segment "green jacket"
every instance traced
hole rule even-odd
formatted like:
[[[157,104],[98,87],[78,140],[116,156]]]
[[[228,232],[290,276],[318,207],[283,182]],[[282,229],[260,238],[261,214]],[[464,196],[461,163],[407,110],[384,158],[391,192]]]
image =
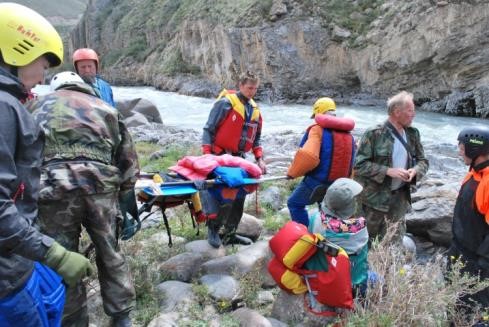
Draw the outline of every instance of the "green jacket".
[[[392,167],[392,154],[394,141],[394,137],[384,123],[367,130],[361,138],[355,161],[354,170],[354,179],[360,183],[365,188],[359,196],[360,203],[377,210],[385,212],[389,211],[389,200],[391,196],[391,188],[392,178],[386,175],[388,168]],[[410,184],[415,184],[416,180],[420,180],[426,173],[429,167],[429,163],[425,156],[418,129],[411,127],[405,129],[409,146],[414,150],[416,162],[414,167],[407,167],[416,169],[416,175]]]
[[[45,134],[45,144],[41,174],[41,181],[40,200],[55,200],[63,197],[66,192],[78,192],[82,194],[96,194],[129,191],[133,189],[139,170],[138,159],[132,139],[117,109],[112,107],[95,96],[90,88],[84,84],[66,86],[53,93],[38,98],[28,104],[28,108],[32,113],[35,120],[41,127]]]

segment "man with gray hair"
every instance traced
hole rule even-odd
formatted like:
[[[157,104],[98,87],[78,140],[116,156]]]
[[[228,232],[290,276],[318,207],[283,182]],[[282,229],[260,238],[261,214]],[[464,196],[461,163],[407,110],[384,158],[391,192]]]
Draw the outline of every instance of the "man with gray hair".
[[[359,202],[358,213],[366,218],[369,235],[371,240],[377,237],[381,238],[385,235],[388,224],[397,223],[396,240],[401,240],[406,228],[404,217],[410,206],[411,201],[410,190],[410,185],[415,185],[427,172],[429,165],[428,161],[425,157],[419,131],[411,125],[415,115],[415,108],[412,94],[405,91],[403,91],[388,99],[387,103],[388,111],[388,118],[386,122],[369,129],[362,136],[355,161],[354,170],[355,179],[365,188],[358,198]]]

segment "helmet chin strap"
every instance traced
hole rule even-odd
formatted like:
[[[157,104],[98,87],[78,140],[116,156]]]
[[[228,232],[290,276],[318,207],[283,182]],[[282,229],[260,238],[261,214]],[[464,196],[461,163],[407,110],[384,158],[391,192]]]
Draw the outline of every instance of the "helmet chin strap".
[[[15,76],[18,77],[18,68],[17,66],[13,66],[9,65],[9,69],[10,73],[11,73]]]

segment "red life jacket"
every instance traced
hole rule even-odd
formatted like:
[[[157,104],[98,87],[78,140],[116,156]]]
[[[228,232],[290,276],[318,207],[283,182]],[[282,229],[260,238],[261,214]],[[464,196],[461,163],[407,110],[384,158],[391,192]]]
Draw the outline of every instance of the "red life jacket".
[[[226,117],[218,126],[213,145],[213,151],[216,155],[225,152],[238,153],[243,152],[247,152],[251,150],[256,137],[257,130],[261,127],[262,119],[259,109],[253,99],[250,99],[249,102],[253,108],[251,117],[246,121],[245,113],[246,111],[245,107],[234,91],[223,90],[219,96],[219,99],[224,96],[230,101],[232,108],[228,113]],[[246,129],[246,140],[244,148],[240,149],[239,146],[241,139],[243,129]]]

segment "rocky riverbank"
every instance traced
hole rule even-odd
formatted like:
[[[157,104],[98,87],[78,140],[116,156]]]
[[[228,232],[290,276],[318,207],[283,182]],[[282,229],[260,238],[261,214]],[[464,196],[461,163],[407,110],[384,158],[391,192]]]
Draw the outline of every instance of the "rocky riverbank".
[[[138,294],[139,303],[149,296],[153,304],[151,317],[145,320],[149,327],[206,325],[210,326],[280,326],[323,326],[331,321],[327,318],[319,318],[304,310],[303,296],[290,295],[280,290],[267,272],[267,264],[271,257],[268,242],[278,228],[290,219],[286,207],[287,185],[277,181],[258,191],[258,201],[262,208],[268,208],[268,219],[261,215],[255,216],[255,195],[249,196],[246,205],[247,210],[237,231],[257,241],[251,246],[228,246],[215,249],[207,244],[205,231],[195,236],[195,231],[187,232],[184,237],[173,234],[173,247],[169,249],[167,232],[161,226],[162,216],[158,211],[143,223],[143,230],[133,239],[121,244],[127,254],[138,290],[143,289],[148,294]],[[451,215],[458,188],[462,164],[457,157],[455,149],[448,146],[427,145],[425,150],[431,163],[431,169],[413,194],[413,210],[408,216],[408,231],[413,233],[419,256],[425,261],[449,243]],[[135,141],[155,143],[160,149],[150,156],[157,158],[177,147],[186,149],[199,147],[200,133],[152,122],[131,127],[130,131]],[[284,175],[301,137],[300,133],[284,132],[279,134],[264,136],[263,142],[270,175]],[[99,287],[92,279],[89,304],[92,326],[105,327],[108,323],[107,317],[102,314]],[[178,232],[182,225],[191,225],[184,207],[166,210],[173,230]],[[139,307],[135,310],[140,320],[147,308]],[[150,117],[154,117],[148,110],[137,109]],[[355,135],[358,139],[363,131],[358,130]],[[134,115],[127,111],[128,118]],[[408,265],[401,269],[410,269]]]

